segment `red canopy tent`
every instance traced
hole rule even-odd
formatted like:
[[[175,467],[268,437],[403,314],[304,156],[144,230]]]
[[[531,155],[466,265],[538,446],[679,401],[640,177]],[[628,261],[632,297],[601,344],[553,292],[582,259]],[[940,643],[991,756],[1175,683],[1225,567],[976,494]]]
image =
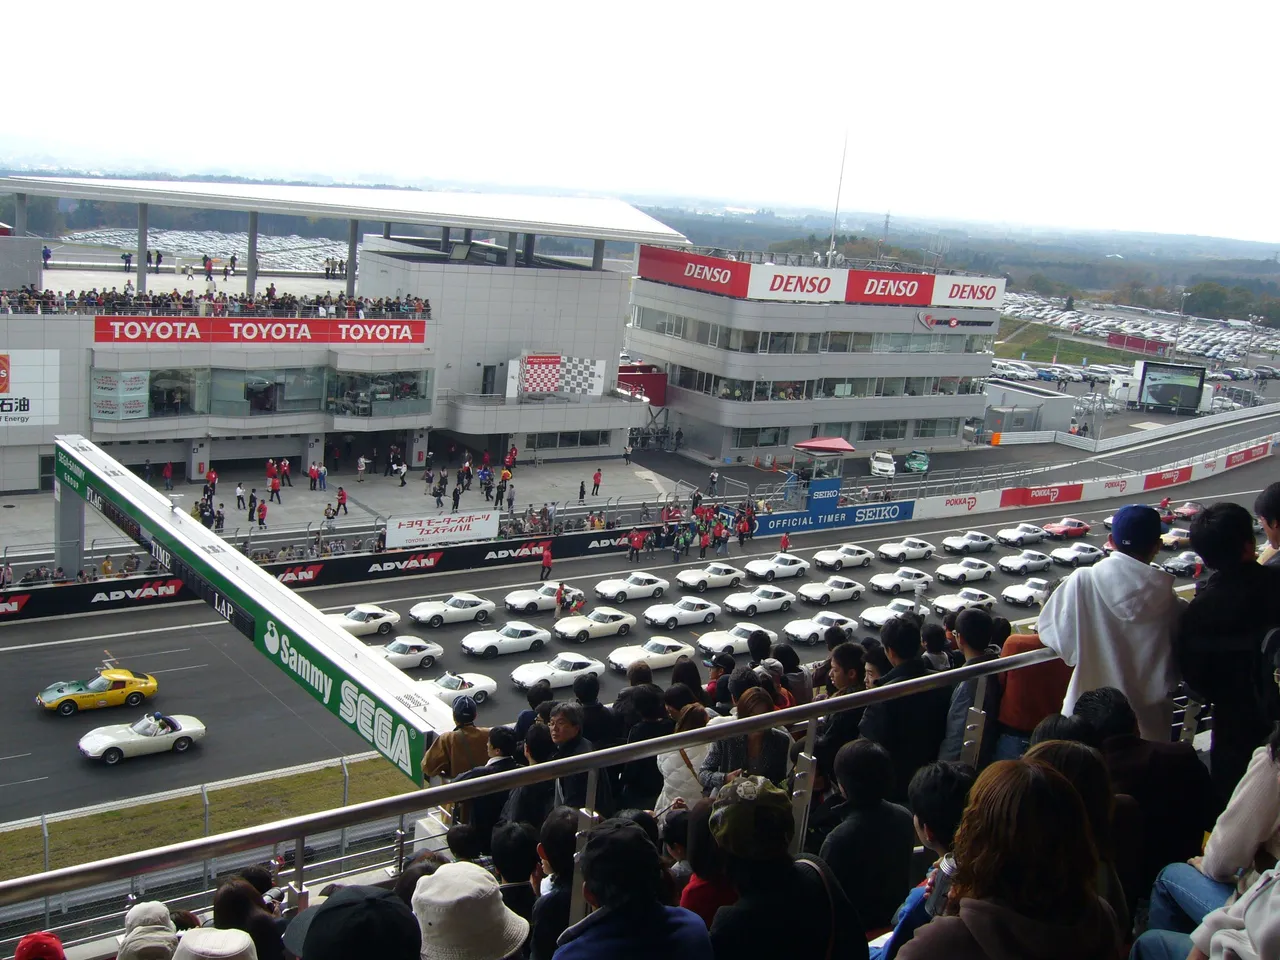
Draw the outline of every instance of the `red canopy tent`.
[[[830,438],[817,438],[793,444],[794,450],[819,457],[845,456],[855,453],[855,447],[843,438],[832,437]]]

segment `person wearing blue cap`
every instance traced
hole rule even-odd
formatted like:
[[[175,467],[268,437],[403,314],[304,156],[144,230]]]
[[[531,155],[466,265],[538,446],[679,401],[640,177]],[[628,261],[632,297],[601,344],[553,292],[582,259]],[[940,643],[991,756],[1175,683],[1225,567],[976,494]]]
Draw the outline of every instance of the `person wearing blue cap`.
[[[1063,703],[1062,713],[1070,717],[1076,701],[1083,692],[1107,686],[1118,688],[1127,696],[1138,718],[1142,738],[1165,742],[1170,741],[1173,713],[1171,694],[1180,680],[1174,645],[1183,604],[1173,591],[1174,577],[1151,564],[1161,545],[1161,517],[1151,506],[1132,504],[1121,507],[1114,515],[1111,535],[1115,548],[1113,554],[1090,567],[1075,570],[1046,601],[1037,624],[1041,641],[1075,669]]]

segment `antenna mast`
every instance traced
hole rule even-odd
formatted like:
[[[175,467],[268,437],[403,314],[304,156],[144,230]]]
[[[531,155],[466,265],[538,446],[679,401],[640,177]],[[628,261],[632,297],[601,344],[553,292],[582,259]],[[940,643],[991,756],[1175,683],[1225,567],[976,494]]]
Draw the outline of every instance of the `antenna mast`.
[[[829,249],[827,259],[829,268],[835,266],[836,250],[836,234],[838,222],[839,205],[841,197],[843,176],[847,154],[848,136],[848,131],[846,131],[838,180],[837,194]]]

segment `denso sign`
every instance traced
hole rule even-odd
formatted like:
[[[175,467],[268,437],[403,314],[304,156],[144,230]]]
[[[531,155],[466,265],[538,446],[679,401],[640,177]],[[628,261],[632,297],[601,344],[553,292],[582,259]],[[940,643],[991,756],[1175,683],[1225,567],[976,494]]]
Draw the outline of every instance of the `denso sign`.
[[[641,278],[706,292],[741,298],[746,298],[751,267],[748,263],[703,256],[678,250],[647,246],[641,246],[638,273]]]
[[[999,308],[1004,300],[1005,281],[1001,278],[938,276],[935,280],[932,292],[932,305],[939,306],[988,308]]]
[[[845,300],[846,288],[846,271],[815,268],[767,265],[751,265],[747,295],[749,299],[802,302],[841,302]]]
[[[851,303],[924,306],[931,304],[936,279],[933,275],[850,270],[848,273],[844,300]]]

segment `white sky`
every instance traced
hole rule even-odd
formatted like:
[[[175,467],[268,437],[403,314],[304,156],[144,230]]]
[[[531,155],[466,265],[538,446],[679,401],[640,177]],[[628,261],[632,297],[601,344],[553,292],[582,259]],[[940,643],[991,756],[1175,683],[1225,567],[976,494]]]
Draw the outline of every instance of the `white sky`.
[[[745,205],[831,206],[845,129],[850,135],[842,208],[1023,224],[1203,234],[1267,241],[1278,240],[1274,52],[1280,9],[1275,1],[1197,3],[1120,0],[1071,2],[708,3],[450,2],[293,2],[289,0],[112,3],[66,0],[54,5],[5,3],[6,119],[0,131],[0,158],[38,154],[102,170],[125,162],[185,173],[219,170],[253,176],[325,174],[341,179],[362,174],[557,188],[567,191],[717,198]]]

